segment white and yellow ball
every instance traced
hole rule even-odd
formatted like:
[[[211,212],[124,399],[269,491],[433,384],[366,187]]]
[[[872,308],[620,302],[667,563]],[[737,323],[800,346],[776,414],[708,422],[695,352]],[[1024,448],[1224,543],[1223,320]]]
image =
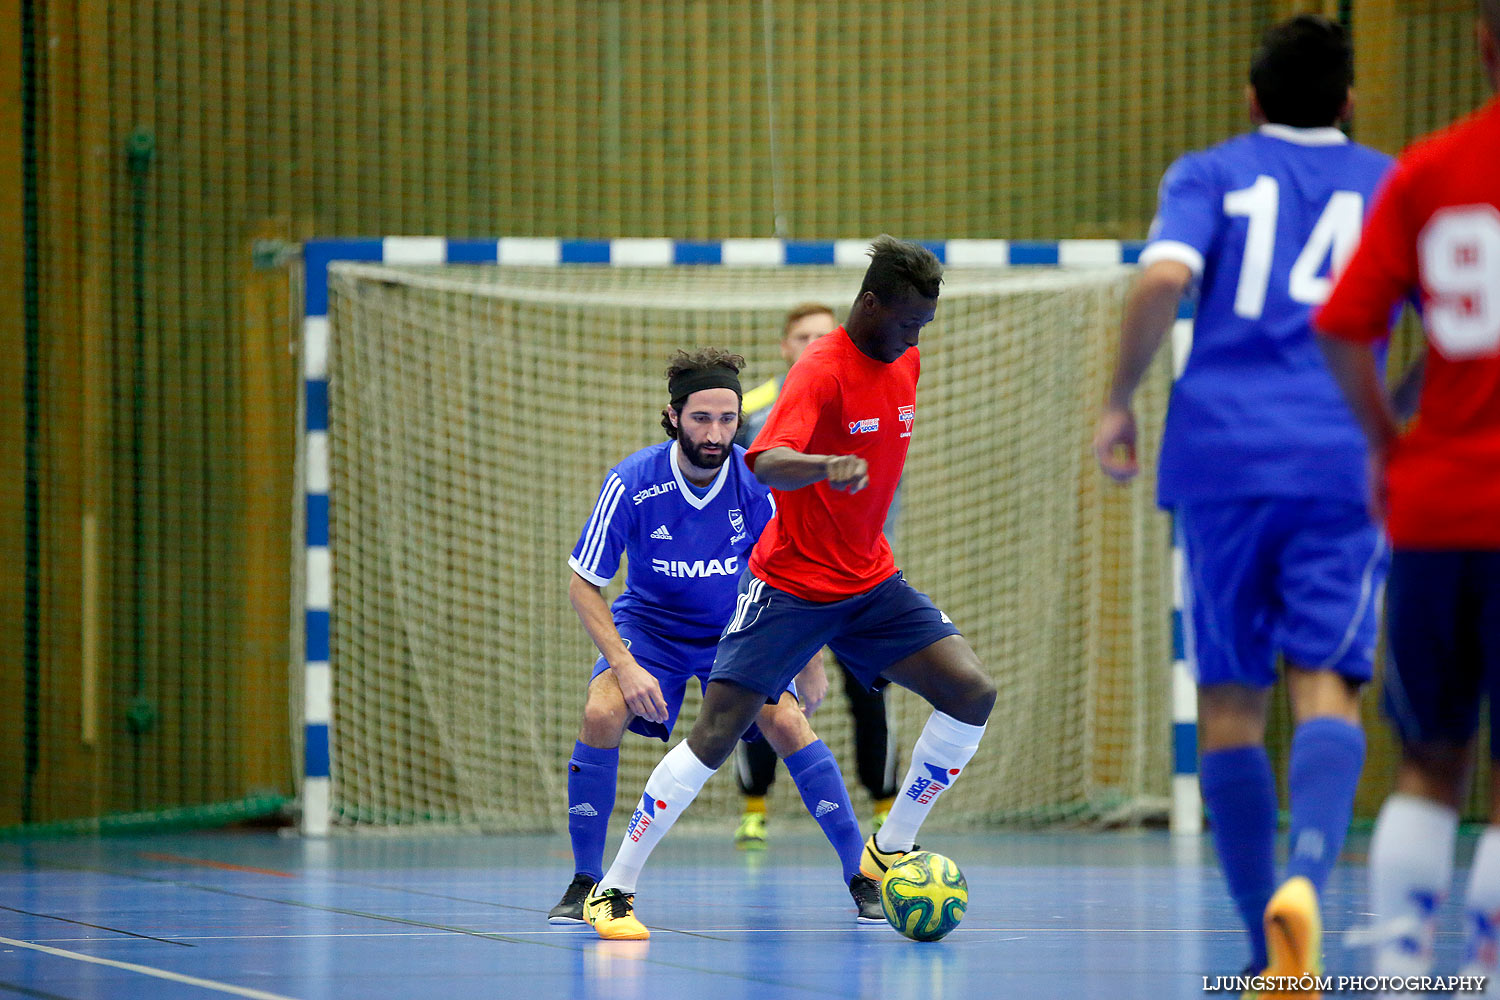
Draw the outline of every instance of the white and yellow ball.
[[[960,923],[967,909],[968,891],[965,877],[955,862],[945,856],[925,851],[908,853],[889,869],[881,884],[880,896],[884,912],[891,925],[904,936],[917,941],[936,941],[947,935]]]

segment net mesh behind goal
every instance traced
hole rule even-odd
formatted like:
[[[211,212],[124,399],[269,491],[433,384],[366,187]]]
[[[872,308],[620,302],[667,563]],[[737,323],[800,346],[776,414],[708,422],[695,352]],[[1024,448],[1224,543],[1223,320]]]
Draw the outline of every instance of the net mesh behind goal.
[[[662,439],[663,371],[676,348],[714,344],[747,356],[746,387],[781,373],[777,334],[786,309],[805,300],[826,301],[842,314],[862,274],[841,268],[405,267],[336,264],[331,277],[329,378],[333,636],[332,809],[336,827],[429,824],[504,831],[566,829],[566,762],[578,731],[585,686],[596,654],[567,599],[568,555],[590,512],[605,470],[635,450]],[[1087,449],[1127,283],[1125,270],[950,271],[934,323],[923,332],[923,375],[895,545],[899,565],[962,629],[1000,690],[985,743],[932,823],[954,827],[1136,817],[1165,806],[1170,772],[1170,595],[1167,521],[1152,509],[1150,485],[1122,491],[1103,481]],[[855,786],[851,727],[835,670],[831,692],[812,723],[840,760],[863,817],[868,796]],[[622,747],[618,811],[625,811],[666,747],[628,733]],[[903,690],[887,699],[903,766],[930,708]],[[711,780],[687,821],[727,823],[740,807],[732,776]],[[1158,436],[1170,375],[1163,359],[1138,398],[1142,441]],[[771,793],[773,817],[810,823],[784,772]],[[693,685],[673,741],[686,734],[701,703]]]

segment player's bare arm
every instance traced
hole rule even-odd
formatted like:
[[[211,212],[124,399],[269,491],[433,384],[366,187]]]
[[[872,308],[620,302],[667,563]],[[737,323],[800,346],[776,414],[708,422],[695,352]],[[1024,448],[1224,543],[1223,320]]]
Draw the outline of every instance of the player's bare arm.
[[[1388,451],[1398,434],[1397,420],[1378,373],[1372,346],[1319,334],[1318,341],[1332,374],[1343,390],[1354,414],[1373,449]]]
[[[1159,260],[1149,265],[1141,274],[1128,298],[1122,325],[1120,351],[1106,404],[1097,424],[1093,447],[1102,469],[1115,480],[1125,483],[1139,473],[1136,449],[1136,427],[1131,400],[1175,318],[1179,302],[1194,278],[1187,265],[1177,260]]]
[[[569,582],[569,598],[585,630],[610,666],[613,674],[620,687],[626,706],[632,714],[660,724],[667,721],[667,707],[658,681],[637,662],[619,635],[600,588],[574,572]]]
[[[852,455],[808,455],[787,447],[776,447],[759,454],[755,460],[753,470],[757,478],[767,485],[780,490],[795,490],[824,480],[834,489],[855,493],[869,484],[868,467],[865,459]]]
[[[1345,394],[1351,409],[1369,441],[1369,506],[1372,519],[1384,523],[1387,507],[1385,466],[1399,431],[1396,414],[1379,376],[1373,349],[1370,345],[1319,334],[1317,339],[1331,372]]]

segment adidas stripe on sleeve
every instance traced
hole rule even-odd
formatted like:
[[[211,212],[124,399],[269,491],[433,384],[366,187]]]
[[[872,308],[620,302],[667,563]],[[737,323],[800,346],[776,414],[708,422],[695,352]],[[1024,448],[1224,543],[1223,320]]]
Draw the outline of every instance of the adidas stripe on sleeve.
[[[617,572],[626,544],[631,516],[629,504],[620,505],[626,493],[625,484],[615,472],[611,471],[606,477],[593,510],[569,559],[569,566],[583,578],[600,587],[607,585]]]

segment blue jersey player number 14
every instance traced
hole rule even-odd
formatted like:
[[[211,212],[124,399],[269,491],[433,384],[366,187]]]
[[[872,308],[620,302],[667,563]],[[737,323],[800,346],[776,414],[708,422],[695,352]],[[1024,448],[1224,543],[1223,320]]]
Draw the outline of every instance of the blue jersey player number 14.
[[[1364,198],[1358,191],[1338,190],[1331,194],[1313,229],[1291,267],[1287,293],[1293,301],[1311,306],[1321,304],[1328,296],[1333,281],[1327,272],[1338,273],[1351,257],[1357,243],[1363,218]],[[1223,202],[1225,216],[1247,218],[1248,227],[1234,302],[1234,312],[1243,319],[1259,320],[1264,309],[1276,241],[1280,186],[1274,177],[1262,174],[1248,187],[1226,193]]]

